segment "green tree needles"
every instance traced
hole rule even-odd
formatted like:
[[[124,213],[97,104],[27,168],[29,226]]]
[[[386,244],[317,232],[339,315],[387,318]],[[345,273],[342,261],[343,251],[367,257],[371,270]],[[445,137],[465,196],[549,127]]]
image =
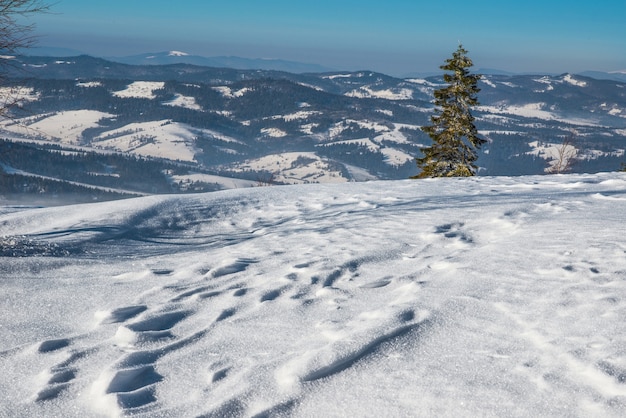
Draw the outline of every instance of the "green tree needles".
[[[477,170],[475,163],[478,157],[477,150],[487,141],[479,137],[471,111],[472,107],[478,105],[477,94],[480,90],[476,85],[482,75],[471,74],[468,69],[473,65],[472,60],[467,57],[467,52],[460,44],[458,49],[454,52],[452,58],[446,60],[446,64],[439,67],[443,70],[451,72],[451,74],[445,73],[443,77],[447,86],[434,91],[435,101],[435,114],[430,117],[431,125],[420,128],[431,137],[433,144],[429,147],[422,148],[423,158],[416,158],[417,165],[423,171],[412,178],[445,177],[465,177],[475,175]]]

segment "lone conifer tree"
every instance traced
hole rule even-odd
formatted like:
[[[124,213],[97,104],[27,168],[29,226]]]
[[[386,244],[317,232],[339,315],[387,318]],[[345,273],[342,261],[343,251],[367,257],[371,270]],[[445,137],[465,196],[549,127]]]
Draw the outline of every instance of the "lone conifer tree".
[[[480,75],[470,74],[469,69],[473,64],[462,44],[453,54],[452,58],[446,60],[446,64],[439,67],[443,70],[452,72],[443,76],[447,86],[434,91],[435,101],[435,114],[430,117],[431,125],[422,127],[423,131],[431,137],[433,144],[429,147],[422,148],[423,158],[416,158],[418,167],[422,170],[415,178],[440,177],[465,177],[475,175],[477,168],[475,162],[478,158],[477,151],[486,141],[478,136],[471,111],[471,107],[479,104],[476,95],[480,90],[477,86]]]

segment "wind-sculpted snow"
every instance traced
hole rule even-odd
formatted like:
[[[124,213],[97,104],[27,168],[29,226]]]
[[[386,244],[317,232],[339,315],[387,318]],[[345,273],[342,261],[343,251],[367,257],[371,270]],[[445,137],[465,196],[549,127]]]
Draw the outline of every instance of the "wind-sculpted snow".
[[[0,306],[0,417],[59,416],[224,417],[441,416],[624,416],[626,412],[626,259],[626,174],[610,174],[535,177],[452,179],[269,187],[196,195],[147,197],[121,201],[51,208],[0,208],[0,284],[3,296]]]

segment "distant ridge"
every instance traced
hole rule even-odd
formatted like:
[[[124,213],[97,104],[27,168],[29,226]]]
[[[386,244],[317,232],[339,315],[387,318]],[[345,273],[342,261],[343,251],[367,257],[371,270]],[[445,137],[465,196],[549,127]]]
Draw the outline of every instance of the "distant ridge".
[[[242,70],[260,70],[279,71],[297,74],[314,73],[326,73],[342,70],[336,68],[332,68],[317,64],[277,59],[253,58],[246,58],[235,56],[218,56],[208,57],[193,55],[183,51],[175,50],[118,57],[108,57],[93,55],[79,50],[50,46],[38,46],[22,51],[18,55],[37,57],[72,57],[86,55],[128,65],[158,65],[187,64],[208,67]],[[619,71],[595,71],[591,70],[571,73],[600,80],[608,80],[626,82],[626,69]],[[512,76],[519,75],[558,75],[557,73],[535,72],[514,72],[491,68],[479,68],[476,73],[486,75]],[[403,79],[414,78],[424,78],[442,75],[442,71],[432,71],[428,72],[412,72],[396,76]]]
[[[52,57],[69,57],[82,55],[86,54],[82,51],[73,49],[57,47],[42,46],[38,47],[34,47],[21,51],[21,55],[37,56]]]
[[[227,68],[242,70],[266,70],[281,71],[298,74],[309,73],[321,73],[335,71],[335,69],[316,64],[285,60],[257,58],[253,59],[234,56],[224,56],[204,57],[176,50],[119,57],[102,57],[86,53],[82,51],[72,49],[46,46],[32,48],[22,51],[20,55],[36,57],[71,57],[83,55],[88,55],[119,63],[131,65],[157,65],[188,64],[208,67]]]
[[[626,82],[626,70],[622,71],[608,72],[592,71],[586,71],[579,74],[581,75],[602,80],[611,80],[615,81]]]
[[[319,73],[332,71],[334,69],[315,64],[275,59],[253,59],[234,56],[225,56],[205,57],[196,55],[192,55],[181,51],[165,51],[167,52],[147,53],[122,57],[106,57],[107,60],[132,65],[155,65],[188,64],[211,67],[239,69],[242,70],[267,70],[282,71],[299,74],[306,73]]]

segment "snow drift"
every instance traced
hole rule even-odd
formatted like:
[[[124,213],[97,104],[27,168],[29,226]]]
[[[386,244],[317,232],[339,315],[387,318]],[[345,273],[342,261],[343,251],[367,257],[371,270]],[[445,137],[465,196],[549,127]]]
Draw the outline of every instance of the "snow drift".
[[[0,207],[0,371],[0,416],[258,416],[363,416],[624,416],[626,412],[626,256],[626,173],[508,178],[482,178],[269,187],[198,195],[145,197],[131,200],[52,208]]]

